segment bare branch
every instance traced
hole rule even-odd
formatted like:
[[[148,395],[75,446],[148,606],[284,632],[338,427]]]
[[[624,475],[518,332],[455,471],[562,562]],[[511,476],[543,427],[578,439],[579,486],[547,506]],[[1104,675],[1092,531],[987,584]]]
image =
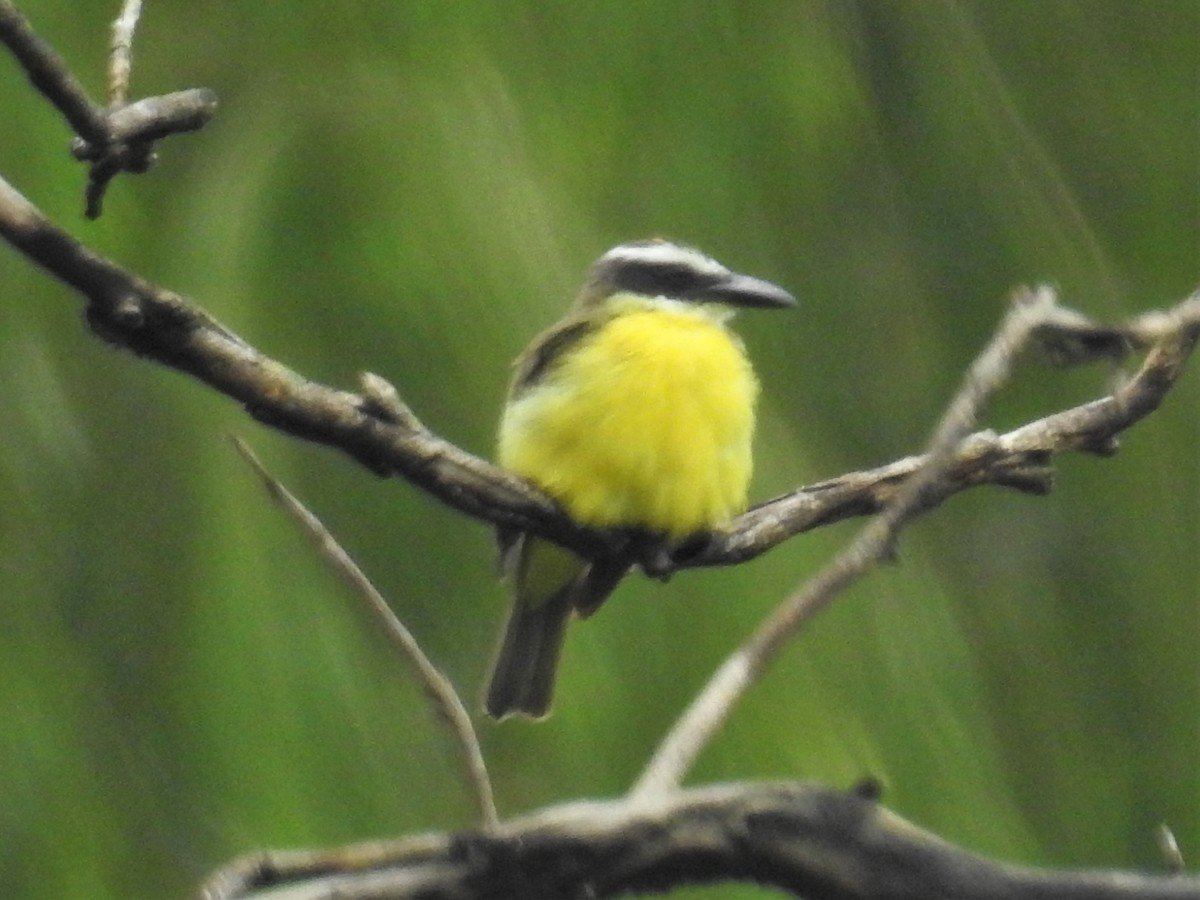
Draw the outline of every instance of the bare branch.
[[[417,641],[354,561],[313,513],[277,480],[271,476],[245,442],[236,437],[232,440],[237,450],[262,481],[268,492],[313,541],[321,555],[357,596],[363,599],[423,689],[438,719],[446,725],[462,764],[464,777],[475,798],[480,827],[486,831],[497,824],[497,814],[491,785],[478,739],[468,713],[451,683],[425,654]]]
[[[580,802],[548,809],[504,823],[491,833],[438,834],[310,852],[258,853],[216,872],[201,891],[200,900],[386,900],[455,900],[512,897],[605,897],[664,890],[689,884],[752,880],[810,900],[997,900],[1195,900],[1200,894],[1200,878],[1093,871],[1045,871],[997,863],[949,844],[877,805],[870,797],[805,783],[724,784],[668,794],[651,804]]]
[[[937,492],[919,499],[921,513],[930,510],[957,492],[987,483],[1035,494],[1049,493],[1053,482],[1052,457],[1069,451],[1111,456],[1117,449],[1117,436],[1157,408],[1180,375],[1200,332],[1200,294],[1199,290],[1170,310],[1149,312],[1118,328],[1102,329],[1121,334],[1131,347],[1156,343],[1137,373],[1109,396],[1044,417],[1000,436],[984,430],[962,440],[942,473]],[[697,554],[687,559],[686,566],[727,565],[757,556],[798,533],[848,518],[879,513],[892,501],[901,485],[927,464],[926,456],[913,456],[870,470],[856,472],[800,489],[755,507],[738,519],[733,529],[716,537]],[[1088,326],[1077,334],[1096,334],[1096,326]],[[1053,317],[1069,311],[1054,306]]]
[[[571,524],[550,500],[518,478],[459,449],[411,421],[397,421],[373,399],[311,382],[277,361],[268,358],[183,297],[153,285],[91,251],[51,223],[25,198],[0,178],[0,237],[88,298],[87,318],[94,331],[105,340],[192,376],[243,403],[253,417],[298,437],[338,447],[378,474],[400,474],[453,507],[493,522],[504,522],[539,533],[556,532],[557,539],[582,549],[603,546],[603,538]]]
[[[105,340],[190,375],[242,403],[253,418],[304,439],[338,448],[380,475],[399,475],[455,509],[491,523],[537,534],[586,555],[620,544],[621,536],[589,530],[571,521],[554,502],[529,483],[449,443],[421,424],[384,379],[373,375],[361,394],[317,384],[257,350],[184,297],[152,284],[88,249],[45,218],[33,204],[0,178],[0,237],[88,299],[87,318],[94,331]],[[921,498],[927,509],[962,489],[988,483],[1042,494],[1050,488],[1050,461],[1055,454],[1070,450],[1109,451],[1113,436],[1153,410],[1171,388],[1200,330],[1200,292],[1173,310],[1138,319],[1174,323],[1158,330],[1176,337],[1176,352],[1167,352],[1165,342],[1149,355],[1140,372],[1116,394],[1051,416],[999,437],[985,431],[960,443],[937,494]],[[924,462],[920,456],[806,487],[753,509],[693,555],[669,560],[656,576],[691,567],[734,564],[759,555],[792,536],[846,518],[877,513]]]
[[[96,161],[103,158],[108,145],[152,142],[172,134],[198,130],[210,120],[217,107],[217,98],[214,92],[204,87],[144,98],[111,111],[107,117],[108,136],[103,143],[92,143],[82,138],[76,138],[71,145],[72,156],[82,161]]]
[[[154,142],[171,134],[195,130],[206,124],[216,110],[216,95],[208,89],[192,89],[126,104],[131,70],[132,37],[140,14],[140,0],[127,0],[118,19],[113,23],[109,72],[110,105],[107,109],[93,103],[67,66],[50,45],[36,35],[29,24],[9,0],[0,0],[0,37],[26,71],[32,83],[60,110],[77,135],[71,146],[74,157],[90,163],[85,212],[88,218],[98,218],[109,182],[120,172],[144,173],[155,161]]]

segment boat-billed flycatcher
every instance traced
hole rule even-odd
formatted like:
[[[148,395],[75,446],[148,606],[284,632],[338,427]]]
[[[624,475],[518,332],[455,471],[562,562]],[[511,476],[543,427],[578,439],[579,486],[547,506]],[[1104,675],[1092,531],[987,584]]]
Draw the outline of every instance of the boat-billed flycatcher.
[[[568,316],[535,339],[519,359],[499,430],[498,462],[537,485],[582,525],[627,531],[634,540],[679,543],[711,532],[745,510],[758,384],[738,337],[725,327],[736,307],[786,307],[796,303],[789,293],[771,283],[735,273],[694,249],[659,240],[618,245],[597,260]],[[570,615],[594,612],[638,558],[632,551],[586,560],[542,538],[501,532],[502,561],[513,582],[513,605],[487,690],[485,708],[494,718],[519,713],[540,718],[549,711],[557,662]]]

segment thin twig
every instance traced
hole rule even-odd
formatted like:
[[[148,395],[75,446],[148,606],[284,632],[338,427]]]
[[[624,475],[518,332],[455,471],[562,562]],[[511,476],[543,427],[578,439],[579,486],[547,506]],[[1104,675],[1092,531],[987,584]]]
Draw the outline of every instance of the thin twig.
[[[132,42],[141,12],[141,0],[125,0],[121,13],[112,24],[112,36],[110,46],[109,71],[109,108],[115,109],[125,105],[128,99],[132,62]]]
[[[451,683],[430,660],[411,633],[395,614],[380,593],[317,517],[279,482],[269,474],[253,452],[240,438],[234,437],[233,442],[237,450],[257,474],[270,494],[314,542],[319,552],[354,592],[366,602],[387,635],[400,652],[427,696],[437,716],[448,728],[461,762],[466,781],[474,797],[481,830],[487,831],[495,827],[498,819],[491,785],[478,739],[468,713]]]
[[[954,459],[957,448],[970,433],[984,406],[1009,377],[1015,359],[1026,346],[1035,328],[1049,319],[1057,306],[1053,292],[1046,288],[1018,294],[993,339],[974,362],[934,432],[921,467],[901,485],[892,501],[826,566],[779,605],[744,644],[725,660],[667,735],[630,792],[634,802],[645,802],[677,788],[702,750],[727,719],[738,700],[756,682],[800,628],[845,589],[892,555],[900,529],[923,505],[924,496],[938,492],[938,481]]]

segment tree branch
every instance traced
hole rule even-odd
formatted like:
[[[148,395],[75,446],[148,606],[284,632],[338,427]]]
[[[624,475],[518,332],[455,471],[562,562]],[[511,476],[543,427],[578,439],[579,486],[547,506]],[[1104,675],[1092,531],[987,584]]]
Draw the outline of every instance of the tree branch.
[[[82,86],[53,48],[35,33],[27,20],[9,0],[0,0],[0,38],[23,68],[34,87],[46,97],[62,114],[75,133],[87,140],[101,141],[105,138],[106,126],[104,110],[93,103]]]
[[[376,375],[365,379],[371,388],[364,396],[308,381],[293,370],[264,355],[185,298],[150,283],[97,254],[48,221],[37,208],[0,177],[0,235],[25,255],[88,299],[86,314],[91,328],[106,341],[184,373],[241,402],[252,417],[295,436],[338,448],[380,475],[399,474],[451,506],[479,518],[545,534],[584,552],[606,545],[604,538],[572,524],[550,500],[523,480],[461,450],[424,428],[411,414],[401,415],[396,406],[383,403],[384,395],[395,395]]]
[[[1111,395],[1045,417],[998,436],[988,429],[964,439],[941,475],[938,492],[925,498],[921,511],[928,511],[957,492],[987,483],[1033,494],[1049,493],[1053,484],[1052,457],[1069,451],[1108,456],[1118,451],[1117,436],[1159,406],[1181,373],[1200,332],[1200,293],[1199,289],[1170,310],[1146,312],[1121,327],[1096,326],[1071,311],[1057,306],[1054,318],[1063,317],[1049,337],[1050,324],[1044,323],[1038,338],[1054,360],[1075,363],[1088,359],[1082,355],[1064,356],[1062,346],[1098,342],[1103,335],[1116,336],[1127,349],[1156,345],[1135,375]],[[688,566],[725,565],[753,558],[798,533],[853,517],[881,513],[902,484],[927,463],[925,455],[909,457],[874,469],[851,473],[803,488],[755,507],[739,519],[736,528],[714,538],[702,552],[687,560]],[[1104,345],[1097,355],[1112,356],[1113,344]]]
[[[621,536],[590,530],[571,521],[554,502],[527,482],[451,444],[421,424],[384,379],[365,374],[360,394],[311,382],[278,361],[267,357],[186,298],[146,281],[84,246],[53,223],[0,177],[0,238],[88,299],[87,318],[94,331],[110,343],[187,374],[242,403],[253,418],[296,436],[339,449],[378,474],[401,476],[453,508],[485,521],[537,534],[586,555],[614,546]],[[1173,384],[1200,329],[1199,292],[1168,313],[1154,313],[1154,322],[1171,321],[1179,336],[1174,354],[1163,349],[1151,354],[1136,377],[1119,393],[1051,416],[1000,437],[985,431],[963,442],[946,470],[946,483],[935,501],[971,487],[988,483],[1041,494],[1050,488],[1050,458],[1068,450],[1108,450],[1113,436],[1155,408]],[[652,573],[662,577],[682,568],[735,564],[758,555],[797,534],[850,517],[875,514],[923,461],[915,457],[809,486],[750,510],[695,554],[668,559]],[[1120,331],[1133,342],[1144,338],[1141,318]]]
[[[1070,449],[1115,453],[1115,434],[1155,409],[1179,374],[1200,333],[1200,294],[1192,296],[1167,317],[1153,316],[1155,326],[1167,321],[1139,373],[1112,397],[1035,422],[1002,437],[968,434],[992,396],[1008,379],[1016,360],[1032,340],[1061,339],[1065,312],[1074,326],[1077,314],[1062,310],[1050,288],[1019,292],[997,333],[972,365],[932,436],[928,452],[904,468],[904,478],[876,496],[880,511],[839,554],[777,607],[745,642],[722,663],[663,740],[630,794],[637,801],[675,789],[741,698],[805,624],[848,587],[892,555],[902,526],[972,482],[964,477],[963,462],[992,458],[1025,459],[1026,479],[1033,479],[1028,467],[1036,461],[1048,482],[1047,461],[1052,454]],[[1142,339],[1142,328],[1126,328],[1132,338]],[[1073,352],[1080,353],[1085,341],[1073,341]],[[1111,346],[1107,342],[1095,352],[1107,354]]]
[[[0,0],[0,38],[26,72],[32,84],[60,111],[77,136],[70,147],[75,158],[91,163],[86,199],[86,216],[98,218],[109,182],[122,171],[144,173],[154,163],[154,142],[171,134],[200,129],[212,117],[217,105],[217,97],[210,89],[198,88],[150,98],[126,105],[131,68],[132,39],[140,11],[140,2],[127,0],[119,17],[113,24],[109,73],[110,104],[106,107],[94,104],[69,68],[48,43],[41,39],[9,0]]]
[[[646,806],[619,801],[571,803],[505,822],[492,833],[435,834],[312,852],[265,852],[246,857],[215,873],[201,890],[200,900],[369,900],[461,900],[465,898],[605,897],[734,880],[758,882],[810,900],[1181,900],[1200,898],[1200,878],[1093,871],[1051,871],[1000,864],[950,844],[880,807],[866,792],[848,793],[809,783],[750,783],[713,786],[669,794]]]

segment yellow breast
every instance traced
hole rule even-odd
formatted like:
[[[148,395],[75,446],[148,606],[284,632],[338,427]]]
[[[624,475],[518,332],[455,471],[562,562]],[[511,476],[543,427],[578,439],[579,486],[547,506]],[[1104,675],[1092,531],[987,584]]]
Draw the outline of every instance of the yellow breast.
[[[580,522],[597,526],[641,527],[678,538],[711,529],[744,510],[752,466],[751,447],[758,384],[738,341],[712,313],[689,304],[629,298],[627,302],[609,301],[617,314],[562,355],[536,384],[517,393],[506,408],[500,427],[498,459],[502,465],[530,479],[555,498]]]

